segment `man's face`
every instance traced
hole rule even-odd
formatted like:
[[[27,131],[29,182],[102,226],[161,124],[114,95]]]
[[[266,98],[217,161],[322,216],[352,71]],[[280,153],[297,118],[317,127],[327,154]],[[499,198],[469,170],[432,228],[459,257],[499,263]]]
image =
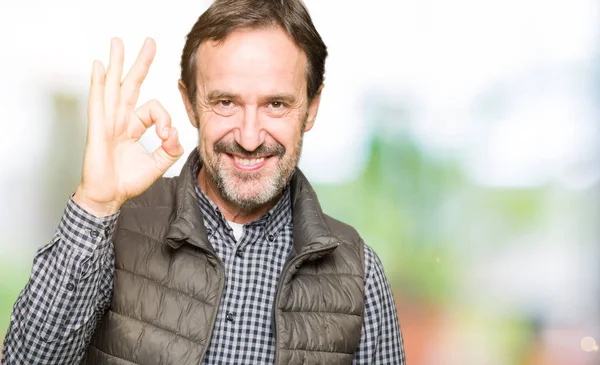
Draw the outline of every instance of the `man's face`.
[[[261,29],[246,29],[234,31],[222,42],[207,41],[202,43],[197,53],[197,84],[196,107],[192,107],[182,88],[182,93],[191,122],[199,127],[199,149],[207,175],[216,186],[223,198],[238,205],[243,209],[252,209],[270,201],[278,195],[295,170],[300,156],[303,134],[312,128],[318,108],[319,96],[309,103],[306,93],[306,78],[307,60],[305,54],[281,28],[272,27]]]

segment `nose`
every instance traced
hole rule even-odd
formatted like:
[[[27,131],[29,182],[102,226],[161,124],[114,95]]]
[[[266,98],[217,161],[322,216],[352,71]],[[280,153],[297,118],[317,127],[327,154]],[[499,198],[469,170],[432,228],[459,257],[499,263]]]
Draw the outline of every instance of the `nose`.
[[[266,133],[262,125],[256,106],[247,106],[245,109],[239,125],[234,132],[234,136],[239,145],[247,151],[254,151],[264,142]]]

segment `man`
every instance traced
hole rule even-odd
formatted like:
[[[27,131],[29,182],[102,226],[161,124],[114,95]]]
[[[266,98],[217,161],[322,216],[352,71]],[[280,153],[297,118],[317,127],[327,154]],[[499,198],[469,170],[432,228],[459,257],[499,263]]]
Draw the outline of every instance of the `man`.
[[[135,108],[139,91],[155,53],[155,43],[148,38],[128,74],[122,81],[123,45],[119,39],[112,40],[109,66],[105,72],[101,62],[94,61],[88,108],[88,132],[81,183],[70,200],[53,240],[37,252],[30,280],[15,304],[3,352],[4,364],[372,364],[405,364],[404,351],[393,298],[379,259],[352,228],[323,214],[310,184],[297,168],[304,132],[309,131],[315,122],[322,92],[326,48],[301,0],[216,0],[189,32],[182,56],[179,87],[191,124],[198,129],[199,147],[191,153],[179,177],[170,179],[160,177],[183,153],[168,113],[156,100]],[[163,144],[150,155],[139,143],[142,133],[153,125]]]

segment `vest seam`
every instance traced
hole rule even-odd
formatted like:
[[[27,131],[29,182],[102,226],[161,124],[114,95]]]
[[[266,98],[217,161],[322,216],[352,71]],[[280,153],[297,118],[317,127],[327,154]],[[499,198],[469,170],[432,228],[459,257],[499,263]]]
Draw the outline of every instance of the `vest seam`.
[[[155,241],[160,244],[164,244],[164,242],[160,239],[156,237],[151,236],[147,234],[125,227],[120,227],[120,230],[124,230],[132,233],[137,234]]]
[[[354,355],[354,353],[350,353],[338,351],[317,350],[307,349],[299,349],[283,348],[283,347],[280,349],[290,351],[295,351],[314,352],[322,353],[335,354],[340,354],[352,356]]]
[[[94,345],[90,344],[89,346],[94,348],[95,349],[99,352],[103,354],[112,358],[114,358],[122,360],[134,365],[138,365],[136,363],[124,358],[110,354],[106,352],[101,350],[101,349]]]
[[[199,302],[205,305],[212,306],[210,307],[215,307],[214,305],[203,300],[195,298],[188,294],[184,292],[174,288],[169,287],[151,278],[149,278],[143,275],[135,273],[129,270],[115,267],[115,270],[125,272],[130,274],[141,278],[159,285],[163,288],[179,293],[191,299]]]
[[[172,208],[173,206],[172,204],[166,203],[163,205],[158,205],[154,206],[150,203],[146,201],[135,201],[137,202],[126,203],[128,204],[122,207],[125,209],[145,209],[143,208],[152,209],[159,209]]]
[[[138,356],[139,349],[141,345],[141,341],[146,332],[146,328],[147,328],[149,324],[147,323],[148,322],[144,323],[140,332],[137,339],[136,344],[133,350],[133,358],[137,358]]]
[[[363,317],[359,314],[349,313],[345,312],[325,311],[305,311],[283,310],[281,309],[282,314],[291,313],[302,313],[300,314],[308,313],[327,314],[334,314],[352,316],[359,317]]]
[[[201,342],[197,342],[191,339],[176,333],[171,330],[162,327],[152,323],[146,322],[141,319],[131,316],[127,314],[121,313],[111,308],[109,311],[119,316],[121,316],[126,317],[141,323],[145,325],[149,325],[159,329],[163,330],[176,336],[198,345],[203,346]]]
[[[301,273],[297,272],[294,274],[296,277],[301,276],[337,276],[335,277],[342,276],[348,276],[353,277],[364,278],[364,275],[348,273],[321,273],[317,274],[309,273]]]

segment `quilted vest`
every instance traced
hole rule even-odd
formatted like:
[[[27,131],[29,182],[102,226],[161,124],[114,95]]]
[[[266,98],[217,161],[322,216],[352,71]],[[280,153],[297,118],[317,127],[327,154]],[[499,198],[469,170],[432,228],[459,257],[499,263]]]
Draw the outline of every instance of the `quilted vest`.
[[[209,344],[225,282],[225,268],[209,242],[194,188],[196,181],[191,166],[200,162],[195,150],[188,159],[179,177],[160,179],[143,194],[123,205],[113,238],[115,266],[112,302],[95,331],[82,364],[107,365],[201,365]],[[364,307],[364,253],[362,240],[353,228],[329,217],[322,212],[313,189],[298,169],[291,180],[294,243],[293,251],[280,276],[273,313],[273,330],[276,341],[276,364],[334,365],[351,364],[360,339]]]

